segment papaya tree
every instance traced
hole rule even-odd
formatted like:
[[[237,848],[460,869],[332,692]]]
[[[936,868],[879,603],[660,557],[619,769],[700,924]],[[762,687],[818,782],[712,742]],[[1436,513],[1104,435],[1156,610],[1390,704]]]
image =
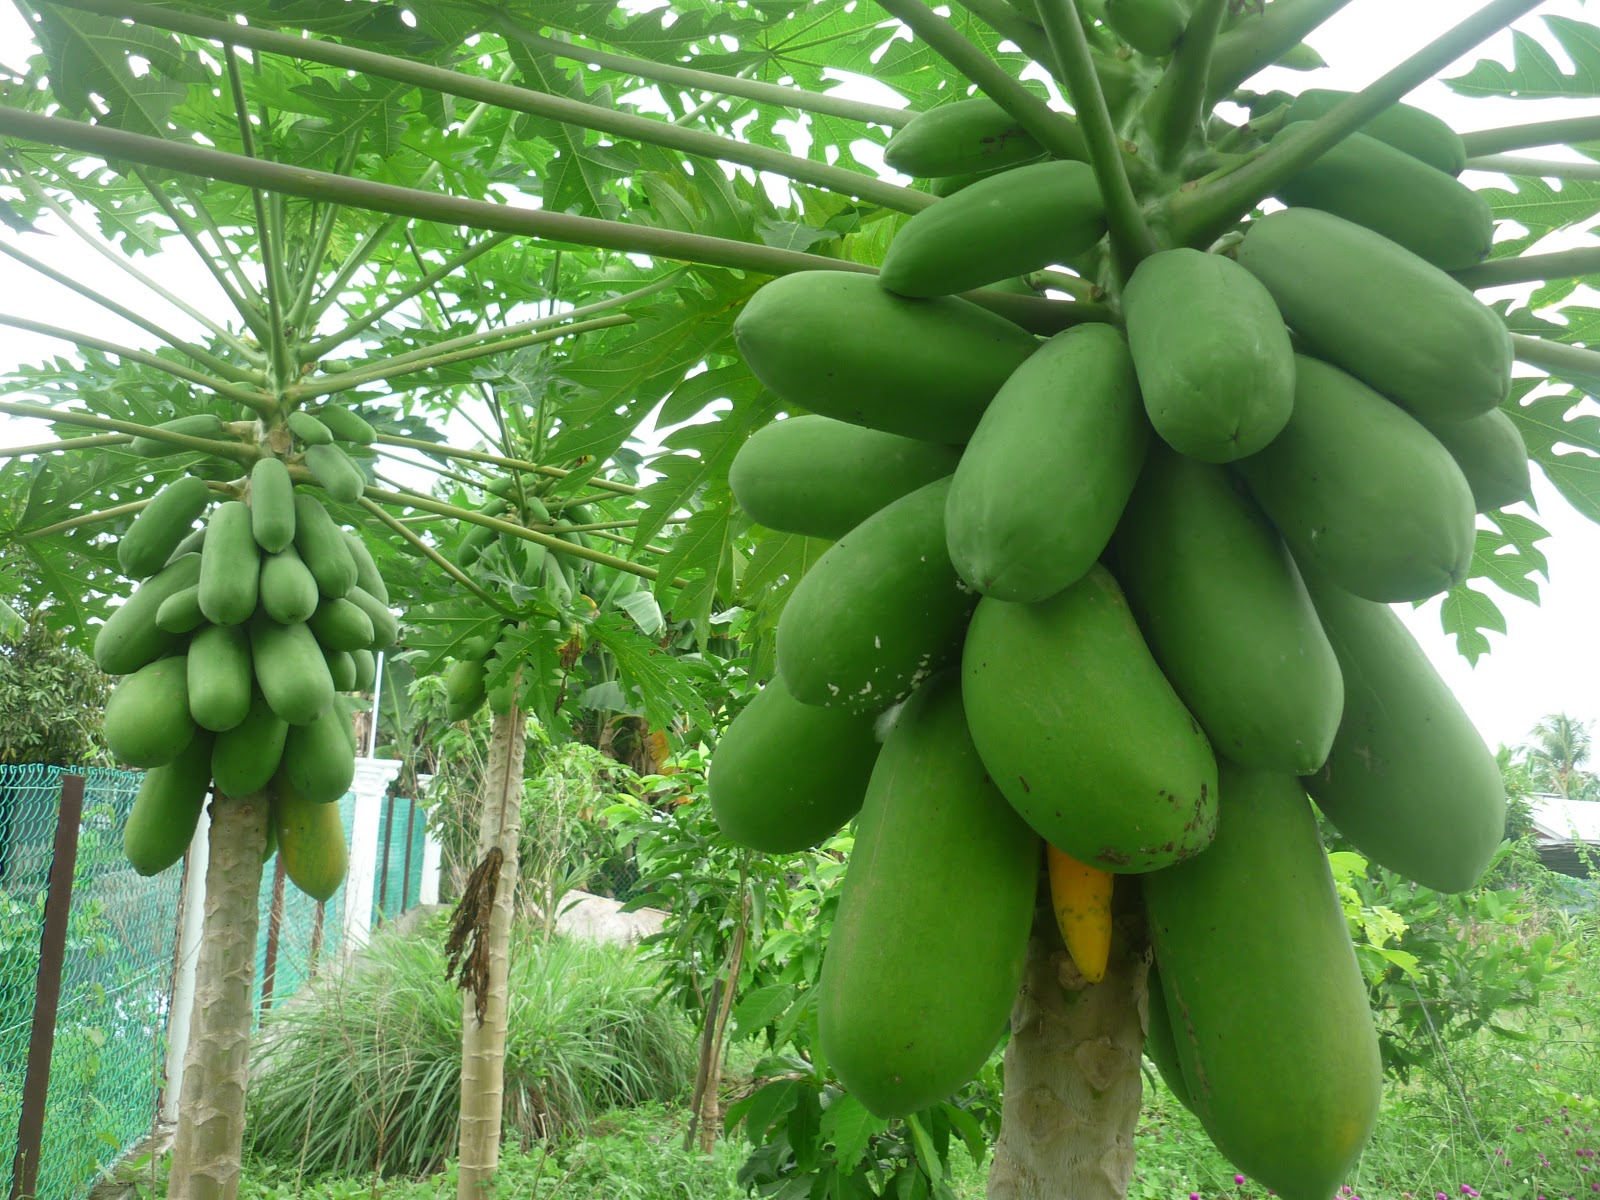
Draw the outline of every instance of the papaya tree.
[[[1580,285],[1600,272],[1600,249],[1576,235],[1598,212],[1592,115],[1461,131],[1404,99],[1516,22],[1508,65],[1490,58],[1444,80],[1461,97],[1594,100],[1595,27],[1534,0],[1490,0],[1375,77],[1352,64],[1348,92],[1317,86],[1319,29],[1347,0],[966,0],[944,13],[918,0],[649,9],[443,0],[419,10],[370,3],[332,16],[261,4],[67,0],[36,6],[43,59],[0,109],[9,203],[23,220],[89,203],[107,230],[200,245],[242,324],[146,355],[79,334],[80,353],[114,357],[129,379],[98,404],[150,404],[136,379],[206,390],[219,423],[243,406],[269,432],[281,413],[354,392],[381,455],[418,450],[544,476],[571,502],[620,463],[646,420],[669,434],[607,566],[652,578],[657,602],[705,639],[737,608],[756,663],[795,703],[886,734],[863,791],[853,866],[815,997],[821,1048],[862,1110],[922,1131],[913,1191],[938,1189],[938,1139],[914,1118],[982,1067],[1010,1013],[1005,1117],[990,1184],[993,1196],[1124,1195],[1132,1166],[1141,1043],[1238,1167],[1288,1197],[1326,1195],[1361,1150],[1377,1108],[1376,1048],[1306,796],[1370,859],[1443,891],[1469,887],[1499,840],[1505,802],[1492,756],[1387,605],[1441,596],[1444,628],[1474,658],[1504,621],[1481,583],[1536,598],[1544,530],[1523,512],[1530,460],[1567,503],[1600,519],[1589,466],[1600,428],[1581,408],[1600,374]],[[426,430],[413,385],[448,391],[488,356],[573,338],[545,402],[535,460],[465,454]],[[519,323],[510,306],[532,282],[515,257],[526,244],[588,248],[598,300]],[[76,535],[132,500],[102,475],[53,467],[65,489],[18,531]],[[555,536],[373,479],[350,501],[375,519],[438,514],[563,552]],[[385,322],[448,280],[497,325],[452,337]],[[226,462],[218,490],[261,452],[225,429],[155,439]],[[797,1168],[783,1187],[810,1195],[875,1195],[871,1174]],[[100,440],[148,432],[158,413],[55,414]],[[242,227],[266,234],[264,285],[233,254]],[[917,474],[928,444],[964,447],[944,477]],[[1231,929],[1227,960],[1197,942],[1205,918]],[[1271,904],[1243,892],[1240,864],[1260,861]],[[84,545],[82,579],[108,579],[107,550]],[[997,885],[933,928],[973,879]],[[885,105],[840,93],[847,77],[870,79]],[[648,682],[660,664],[635,645],[626,668]],[[1330,1070],[1260,1069],[1306,1051]],[[651,539],[680,518],[679,535],[658,555]],[[54,442],[16,468],[43,474]]]

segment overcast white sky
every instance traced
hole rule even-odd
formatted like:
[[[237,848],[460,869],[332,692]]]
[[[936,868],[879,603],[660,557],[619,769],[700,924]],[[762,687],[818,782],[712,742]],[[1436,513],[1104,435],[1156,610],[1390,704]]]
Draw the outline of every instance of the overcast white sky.
[[[1542,479],[1535,477],[1537,517],[1554,535],[1543,546],[1550,562],[1550,580],[1539,608],[1493,591],[1508,620],[1507,636],[1491,635],[1494,650],[1471,669],[1439,631],[1437,599],[1414,613],[1404,606],[1402,613],[1491,746],[1519,742],[1540,715],[1563,710],[1585,721],[1600,716],[1600,641],[1595,618],[1600,612],[1600,529],[1578,516]],[[1296,90],[1305,85],[1358,88],[1482,5],[1486,0],[1355,0],[1310,39],[1331,66],[1310,76],[1274,71],[1259,77],[1258,86]],[[6,259],[0,259],[0,310],[89,331],[133,345],[149,346],[148,336]],[[87,251],[69,236],[31,235],[20,239],[21,247],[184,334],[193,332],[189,322]],[[1594,112],[1600,103],[1462,101],[1440,84],[1428,84],[1410,98],[1464,130]],[[177,249],[140,264],[170,289],[211,313],[226,311],[224,301],[194,257]],[[0,332],[0,368],[66,352],[61,343],[6,329]],[[20,66],[19,47],[28,32],[13,7],[0,4],[0,60]],[[1600,20],[1600,5],[1572,0],[1550,0],[1538,12]],[[0,418],[0,442],[14,445],[40,436],[36,423]],[[1509,37],[1503,34],[1482,49],[1509,61]],[[1539,33],[1540,22],[1524,17],[1518,27]],[[1457,74],[1474,56],[1446,74]]]

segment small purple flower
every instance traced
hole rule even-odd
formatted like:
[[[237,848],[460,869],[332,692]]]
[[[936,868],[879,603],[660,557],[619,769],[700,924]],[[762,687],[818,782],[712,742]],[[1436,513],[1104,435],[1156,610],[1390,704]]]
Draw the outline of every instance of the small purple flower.
[[[1234,1179],[1234,1183],[1237,1185],[1242,1185],[1246,1182],[1245,1177],[1241,1174],[1235,1174]]]
[[[1520,1133],[1524,1132],[1524,1127],[1518,1124],[1515,1128],[1515,1132]],[[1542,1196],[1539,1200],[1543,1200]]]
[[[1197,1192],[1191,1192],[1189,1195],[1189,1200],[1200,1200],[1200,1194]]]

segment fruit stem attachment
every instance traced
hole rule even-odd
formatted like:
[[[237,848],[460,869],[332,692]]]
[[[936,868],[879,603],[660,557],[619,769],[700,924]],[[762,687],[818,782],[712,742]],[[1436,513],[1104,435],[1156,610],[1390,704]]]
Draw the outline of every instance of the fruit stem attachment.
[[[1454,278],[1468,288],[1475,290],[1498,286],[1600,274],[1600,247],[1587,246],[1551,253],[1494,259],[1454,273]]]
[[[357,503],[394,531],[420,556],[431,561],[457,583],[494,609],[508,616],[516,616],[515,610],[507,606],[479,585],[425,541],[369,498],[362,496]]]
[[[1513,354],[1517,361],[1542,369],[1580,386],[1593,386],[1593,381],[1600,381],[1600,352],[1528,335],[1512,334]]]
[[[1255,15],[1247,17],[1217,40],[1212,56],[1207,97],[1211,104],[1226,96],[1246,80],[1282,57],[1314,30],[1346,6],[1351,0],[1276,0]]]
[[[1105,208],[1115,268],[1122,279],[1126,279],[1141,260],[1159,248],[1139,206],[1123,163],[1122,148],[1094,67],[1093,58],[1075,0],[1038,0],[1038,10],[1065,79],[1063,84],[1076,111]]]
[[[1010,114],[1035,139],[1057,157],[1086,161],[1090,152],[1085,135],[1076,123],[1030,92],[981,49],[961,35],[949,22],[935,14],[920,0],[877,0],[878,6],[910,28],[916,37],[980,88],[991,99]]]
[[[1466,165],[1467,169],[1499,172],[1511,176],[1600,181],[1600,162],[1525,158],[1513,155],[1483,155],[1470,158]]]
[[[1179,193],[1168,202],[1168,215],[1176,245],[1204,246],[1225,232],[1276,187],[1428,79],[1510,23],[1537,6],[1540,0],[1494,0],[1490,3],[1307,126],[1287,133],[1253,154],[1240,168],[1205,186]],[[1267,10],[1268,15],[1291,0],[1281,0]]]
[[[1561,145],[1600,140],[1600,117],[1577,117],[1494,128],[1464,133],[1461,137],[1469,157],[1485,156],[1510,150]]]
[[[1158,166],[1169,169],[1175,164],[1203,117],[1206,94],[1212,59],[1228,0],[1198,0],[1164,74],[1145,102],[1145,113]]]

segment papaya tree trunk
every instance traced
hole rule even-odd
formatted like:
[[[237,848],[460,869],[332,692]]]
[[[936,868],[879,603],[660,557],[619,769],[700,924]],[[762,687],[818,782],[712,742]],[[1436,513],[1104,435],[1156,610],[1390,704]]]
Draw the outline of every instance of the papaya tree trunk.
[[[1047,898],[1036,911],[1023,982],[1011,1018],[1011,1038],[1005,1053],[1005,1087],[1001,1129],[988,1182],[988,1200],[1123,1200],[1134,1166],[1133,1140],[1141,1105],[1141,1053],[1144,1040],[1148,959],[1140,922],[1133,916],[1118,917],[1106,975],[1099,984],[1087,984],[1062,945]]]
[[[525,715],[514,705],[508,713],[494,716],[478,842],[479,863],[463,895],[462,906],[476,909],[475,945],[470,954],[478,960],[476,972],[468,976],[476,985],[463,987],[463,1029],[459,1141],[458,1200],[480,1200],[493,1194],[502,1126],[510,936],[517,881],[525,739]],[[458,914],[458,930],[465,915]]]
[[[268,791],[241,798],[218,797],[212,801],[204,913],[191,1020],[167,1193],[171,1200],[232,1200],[238,1194],[243,1142],[259,914],[258,899],[270,806]]]

